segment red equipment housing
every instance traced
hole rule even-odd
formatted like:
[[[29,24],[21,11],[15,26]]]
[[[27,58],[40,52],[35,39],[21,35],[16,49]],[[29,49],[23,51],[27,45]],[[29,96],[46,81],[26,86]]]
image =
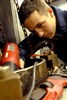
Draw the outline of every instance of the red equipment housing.
[[[10,65],[8,66],[13,67],[13,69],[11,68],[13,70],[18,68],[19,66],[19,49],[17,45],[18,44],[12,43],[8,43],[4,46],[3,53],[1,61],[1,65],[3,66],[4,65]]]
[[[67,79],[66,78],[58,77],[59,76],[55,77],[55,76],[52,78],[48,78],[47,81],[51,82],[54,86],[51,88],[47,87],[46,89],[47,93],[42,100],[58,100],[62,95],[64,87],[66,87],[67,85]]]

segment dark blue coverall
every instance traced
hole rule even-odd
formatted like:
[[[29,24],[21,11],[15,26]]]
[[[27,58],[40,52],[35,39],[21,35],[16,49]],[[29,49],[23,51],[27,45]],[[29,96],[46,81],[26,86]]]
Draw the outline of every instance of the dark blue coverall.
[[[51,6],[53,10],[56,17],[57,23],[56,28],[56,32],[54,37],[53,37],[52,41],[54,45],[54,52],[59,56],[57,57],[63,61],[63,62],[67,62],[67,11],[66,10],[64,11],[54,6]],[[27,38],[25,38],[25,39],[18,44],[18,45],[20,52],[20,58],[22,59],[26,62],[27,55],[31,52],[29,46],[28,41],[27,43]],[[40,42],[44,40],[46,40],[46,38],[41,38],[32,33],[30,33],[29,37],[28,37],[30,41],[30,43],[32,44],[33,50],[35,46],[35,45]]]

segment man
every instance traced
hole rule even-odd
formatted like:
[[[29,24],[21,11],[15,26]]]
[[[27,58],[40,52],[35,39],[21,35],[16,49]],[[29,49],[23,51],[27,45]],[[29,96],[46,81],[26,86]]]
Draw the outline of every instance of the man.
[[[24,1],[21,6],[19,10],[19,14],[18,12],[19,15],[20,23],[26,27],[31,33],[28,38],[29,38],[29,39],[31,43],[33,48],[35,47],[35,45],[43,40],[52,40],[52,41],[54,45],[54,50],[56,54],[57,54],[59,58],[65,62],[67,61],[67,44],[66,46],[67,40],[67,11],[63,11],[57,8],[58,7],[51,6],[51,7],[47,4],[46,4],[44,0],[24,0]],[[20,52],[20,66],[23,67],[26,61],[27,55],[30,51],[27,40],[27,38],[25,39],[18,44]]]

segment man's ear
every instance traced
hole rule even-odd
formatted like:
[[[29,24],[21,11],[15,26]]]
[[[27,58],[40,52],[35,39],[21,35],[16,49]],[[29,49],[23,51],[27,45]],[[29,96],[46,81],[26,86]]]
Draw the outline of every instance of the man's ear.
[[[48,7],[50,8],[47,8],[47,12],[49,13],[52,18],[53,16],[53,12],[52,8]]]

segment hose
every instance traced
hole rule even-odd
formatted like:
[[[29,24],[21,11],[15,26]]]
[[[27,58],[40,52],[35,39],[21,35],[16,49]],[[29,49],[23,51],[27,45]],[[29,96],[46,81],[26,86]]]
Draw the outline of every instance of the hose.
[[[27,58],[30,58],[31,54],[33,56],[31,57],[38,56],[47,56],[54,48],[54,46],[52,42],[51,41],[47,41],[45,40],[37,44],[34,48],[27,56]],[[39,49],[43,47],[43,46],[47,46],[50,45],[51,46],[50,51],[44,54],[32,54],[34,53]]]
[[[35,86],[35,82],[36,74],[36,67],[38,62],[35,62],[33,66],[33,76],[32,85],[30,90],[25,100],[30,100],[30,98]]]

